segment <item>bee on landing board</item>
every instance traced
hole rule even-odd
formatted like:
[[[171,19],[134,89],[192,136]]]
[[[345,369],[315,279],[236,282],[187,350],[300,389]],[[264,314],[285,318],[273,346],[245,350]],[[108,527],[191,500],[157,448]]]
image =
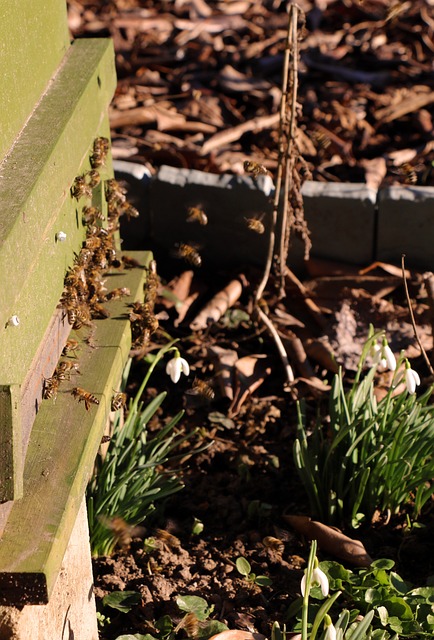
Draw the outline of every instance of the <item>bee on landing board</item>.
[[[79,387],[74,387],[71,392],[72,396],[78,399],[78,402],[84,402],[86,411],[90,411],[91,404],[99,405],[99,401],[94,395]]]
[[[127,394],[125,393],[120,392],[116,392],[112,398],[111,403],[111,410],[114,411],[120,410],[121,408],[125,408],[127,399]]]
[[[260,175],[269,175],[269,173],[265,166],[253,161],[245,160],[243,164],[244,171],[251,174],[255,179]]]
[[[55,375],[51,377],[44,379],[44,382],[42,395],[43,399],[51,399],[51,398],[55,401],[57,397],[57,394],[59,386],[59,378]]]
[[[92,190],[88,184],[83,176],[77,176],[74,181],[74,183],[71,189],[71,195],[78,201],[81,197],[85,197],[90,198],[92,195]]]

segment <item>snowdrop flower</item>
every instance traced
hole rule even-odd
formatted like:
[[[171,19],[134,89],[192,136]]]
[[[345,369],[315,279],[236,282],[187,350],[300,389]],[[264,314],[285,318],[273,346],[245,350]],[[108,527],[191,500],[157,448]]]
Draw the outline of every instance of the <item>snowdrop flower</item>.
[[[387,342],[386,338],[382,338],[382,345],[374,344],[372,348],[373,361],[375,365],[380,364],[382,367],[390,369],[392,371],[396,371],[396,359],[392,351]]]
[[[324,622],[325,632],[324,640],[336,640],[337,636],[336,628],[335,628],[329,615],[325,614],[324,618]]]
[[[311,586],[316,584],[320,586],[323,596],[326,597],[329,592],[329,584],[328,579],[326,575],[319,567],[317,558],[315,558],[315,568],[313,569]],[[301,581],[301,591],[303,598],[306,590],[306,572]]]
[[[408,360],[406,358],[405,363],[405,370],[404,374],[405,382],[408,393],[413,394],[416,390],[416,386],[420,385],[420,376],[416,371],[412,369]]]
[[[176,384],[179,380],[181,376],[181,373],[183,373],[187,376],[189,375],[190,369],[188,362],[180,356],[179,350],[175,350],[175,356],[170,360],[168,362],[166,366],[166,372],[171,378],[172,382]]]

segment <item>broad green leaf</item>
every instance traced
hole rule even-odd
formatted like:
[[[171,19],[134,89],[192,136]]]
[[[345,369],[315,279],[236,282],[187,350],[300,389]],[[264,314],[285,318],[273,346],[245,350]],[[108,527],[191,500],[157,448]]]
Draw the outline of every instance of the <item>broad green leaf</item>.
[[[132,635],[133,634],[126,634],[119,636],[117,636],[116,640],[157,640],[155,637],[149,634],[138,634],[140,633]]]
[[[158,638],[167,638],[172,633],[173,627],[173,621],[169,615],[164,615],[155,622],[155,628],[157,628],[160,633]]]
[[[137,592],[133,591],[117,591],[106,595],[103,599],[103,605],[116,609],[122,612],[127,613],[135,606],[141,602],[141,594]]]
[[[202,598],[197,596],[187,596],[178,596],[176,599],[176,604],[180,610],[188,613],[193,612],[199,621],[203,621],[207,619],[214,609],[214,605],[208,606],[206,601]]]
[[[393,560],[389,559],[379,559],[375,561],[371,564],[371,568],[386,570],[390,570],[394,567],[395,563]]]
[[[215,620],[210,620],[212,621],[207,622],[204,626],[199,628],[198,634],[195,636],[195,640],[207,640],[213,636],[224,631],[228,630],[228,627],[223,623],[219,621]]]
[[[259,576],[256,576],[255,583],[260,586],[268,586],[272,584],[272,580],[269,577],[261,575],[257,575]]]

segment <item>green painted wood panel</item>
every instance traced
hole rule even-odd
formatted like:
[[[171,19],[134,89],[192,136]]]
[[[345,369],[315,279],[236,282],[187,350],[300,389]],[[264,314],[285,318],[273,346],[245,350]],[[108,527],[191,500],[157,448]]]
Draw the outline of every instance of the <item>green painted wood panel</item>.
[[[63,65],[30,119],[2,168],[0,180],[0,272],[3,276],[0,294],[0,332],[4,331],[8,319],[14,312],[15,303],[28,276],[42,256],[46,249],[44,242],[49,228],[54,222],[64,202],[71,199],[70,189],[79,167],[83,166],[93,140],[105,117],[116,83],[112,42],[104,39],[77,40],[70,48]],[[19,256],[19,269],[14,267]]]
[[[70,39],[68,30],[66,4],[65,0],[1,0],[0,5],[0,109],[1,117],[0,140],[0,161],[4,158],[48,85],[50,80],[61,62],[70,45]]]
[[[143,287],[146,271],[138,268],[129,271],[117,272],[107,277],[107,289],[123,286],[130,287],[131,297],[106,303],[112,314],[109,319],[96,321],[95,348],[82,344],[79,359],[81,374],[60,388],[56,402],[45,400],[36,418],[31,435],[24,473],[24,498],[15,502],[9,515],[0,545],[0,604],[42,604],[47,602],[61,567],[62,561],[108,417],[113,390],[118,388],[120,377],[127,360],[131,342],[131,335],[127,304],[135,300],[143,300]],[[92,405],[89,412],[70,395],[71,388],[78,385],[96,395],[100,401],[99,406]],[[150,253],[132,254],[143,266],[148,264],[151,257]]]

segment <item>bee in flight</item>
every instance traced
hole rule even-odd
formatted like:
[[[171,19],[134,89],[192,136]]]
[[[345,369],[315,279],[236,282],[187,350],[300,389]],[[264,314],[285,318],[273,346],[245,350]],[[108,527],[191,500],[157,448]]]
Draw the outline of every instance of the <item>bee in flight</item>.
[[[263,234],[265,230],[265,229],[264,225],[260,219],[255,218],[251,217],[253,218],[245,218],[246,222],[248,228],[258,234]]]
[[[200,255],[196,249],[190,245],[185,243],[181,243],[178,248],[177,252],[177,256],[184,259],[185,261],[193,266],[199,267],[203,263]]]
[[[417,174],[425,168],[425,165],[423,164],[412,165],[411,163],[407,162],[399,166],[394,172],[395,174],[400,175],[404,177],[404,182],[408,184],[413,184],[413,185],[417,184],[418,180],[418,176]]]
[[[201,207],[197,206],[198,207],[189,207],[187,213],[187,217],[186,221],[189,223],[193,222],[197,222],[201,225],[205,226],[208,222],[208,218],[207,216]]]
[[[99,400],[92,394],[79,387],[74,387],[71,392],[72,396],[78,399],[78,402],[84,402],[86,411],[89,411],[91,404],[99,405]]]
[[[191,389],[187,390],[187,393],[191,395],[197,395],[206,398],[207,400],[211,400],[215,398],[215,393],[211,386],[202,380],[195,378],[193,382],[193,385]]]
[[[269,175],[269,173],[265,166],[253,161],[245,160],[243,164],[244,171],[251,174],[255,179],[260,175]]]
[[[169,548],[177,548],[181,545],[180,541],[177,537],[165,530],[157,528],[155,538],[160,541],[164,547]]]
[[[141,526],[137,526],[129,525],[121,516],[116,516],[111,518],[100,515],[99,520],[105,527],[111,531],[116,544],[122,551],[128,551],[130,548],[133,537],[143,537],[147,530]]]

